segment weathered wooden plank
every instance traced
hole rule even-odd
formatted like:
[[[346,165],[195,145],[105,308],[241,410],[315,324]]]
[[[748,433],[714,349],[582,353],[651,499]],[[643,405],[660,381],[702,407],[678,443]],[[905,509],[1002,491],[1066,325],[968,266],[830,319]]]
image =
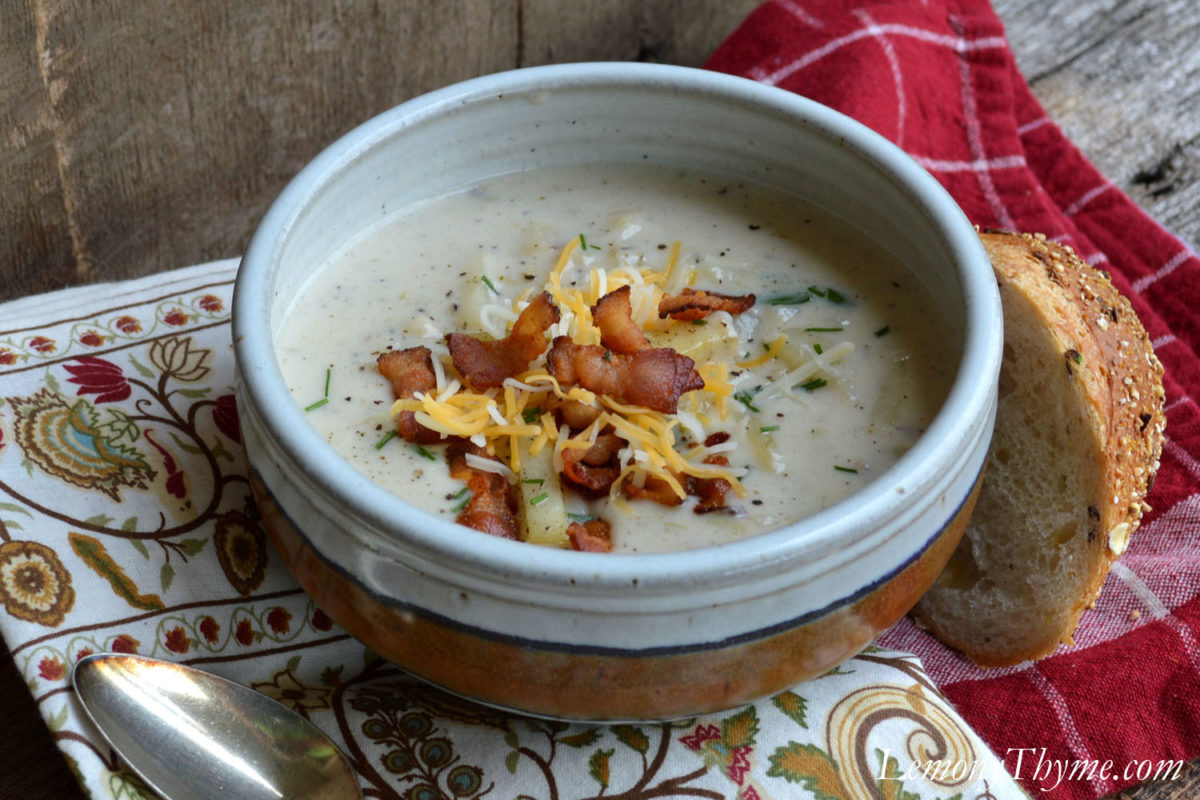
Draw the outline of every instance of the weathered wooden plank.
[[[27,279],[31,264],[41,260],[75,267],[55,271],[53,283],[124,277],[239,253],[266,204],[316,151],[356,123],[415,94],[458,79],[515,66],[518,34],[516,0],[430,0],[399,3],[355,1],[334,5],[316,1],[220,2],[34,2],[29,23],[15,26],[27,6],[6,0],[0,25],[3,75],[25,79],[3,83],[3,113],[29,117],[4,130],[35,129],[41,138],[33,142],[8,134],[0,150],[0,161],[16,180],[5,181],[0,227],[5,233],[8,283],[0,297],[49,288]],[[23,102],[10,96],[14,87],[30,86],[29,66],[38,80]],[[46,231],[71,233],[40,244]],[[31,211],[22,207],[23,197],[39,201]]]
[[[39,31],[29,8],[19,0],[0,0],[0,84],[3,100],[0,104],[0,297],[42,291],[76,281],[73,255],[65,205],[59,178],[55,133],[38,58]]]
[[[1005,23],[1019,64],[1051,117],[1107,177],[1136,200],[1150,214],[1194,246],[1200,239],[1200,82],[1200,4],[1190,0],[1104,0],[1082,3],[1072,0],[997,0],[994,5]]]

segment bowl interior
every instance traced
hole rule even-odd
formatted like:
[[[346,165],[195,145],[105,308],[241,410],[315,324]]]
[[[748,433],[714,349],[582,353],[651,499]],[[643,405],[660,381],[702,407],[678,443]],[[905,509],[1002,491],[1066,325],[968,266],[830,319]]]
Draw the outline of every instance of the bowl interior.
[[[934,297],[948,335],[961,344],[958,374],[944,407],[922,439],[886,473],[846,501],[785,529],[727,545],[719,567],[700,551],[636,556],[642,576],[656,562],[671,574],[732,571],[784,552],[815,557],[863,536],[944,471],[948,448],[964,436],[964,426],[985,416],[999,363],[999,308],[986,256],[964,214],[932,178],[890,143],[844,116],[792,94],[738,78],[690,69],[641,64],[540,67],[469,81],[414,100],[369,121],[327,149],[286,189],[264,220],[244,260],[235,301],[235,335],[246,388],[287,452],[309,455],[313,479],[324,487],[356,487],[338,499],[368,520],[394,519],[402,502],[377,486],[363,491],[346,476],[352,469],[309,429],[286,389],[269,344],[290,304],[314,271],[351,239],[392,212],[508,172],[575,163],[654,163],[724,173],[777,187],[823,207],[879,241],[912,270]],[[469,557],[511,562],[532,561],[553,572],[579,564],[565,559],[586,554],[550,552],[530,556],[522,545],[470,536]],[[400,526],[432,548],[457,546],[435,541],[447,524],[410,509]],[[620,571],[622,557],[604,556],[608,569]]]

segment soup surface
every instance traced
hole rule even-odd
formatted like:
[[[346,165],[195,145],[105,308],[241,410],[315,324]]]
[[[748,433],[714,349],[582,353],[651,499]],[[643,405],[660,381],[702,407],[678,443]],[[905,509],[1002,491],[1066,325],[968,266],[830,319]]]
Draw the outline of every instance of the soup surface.
[[[470,439],[512,487],[532,541],[570,547],[562,530],[538,530],[593,518],[608,522],[616,552],[649,552],[700,547],[772,530],[842,500],[893,464],[926,429],[946,395],[960,353],[919,280],[875,241],[821,210],[769,188],[707,174],[648,167],[577,166],[508,175],[391,215],[319,269],[286,315],[276,343],[284,376],[311,424],[362,473],[422,509],[454,519],[472,499],[464,481],[450,475],[444,445],[412,443],[394,435],[397,413],[408,410],[425,426]],[[546,348],[576,345],[602,370],[631,357],[608,345],[590,312],[599,299],[624,287],[631,319],[653,349],[669,348],[682,375],[684,356],[704,385],[679,392],[673,410],[652,410],[627,401],[640,387],[627,385],[624,392],[591,391],[538,355],[499,387],[475,390],[448,350],[447,333],[471,334],[480,341],[504,339],[519,314],[545,292],[559,316],[543,333]],[[375,365],[382,352],[427,346],[437,386],[394,403],[392,388]],[[598,441],[609,441],[608,481],[588,492],[559,476],[568,461]],[[662,298],[683,299],[686,290],[755,300],[660,317]],[[564,403],[590,407],[586,425],[573,427],[562,419]],[[704,490],[718,480],[725,483],[714,509]]]

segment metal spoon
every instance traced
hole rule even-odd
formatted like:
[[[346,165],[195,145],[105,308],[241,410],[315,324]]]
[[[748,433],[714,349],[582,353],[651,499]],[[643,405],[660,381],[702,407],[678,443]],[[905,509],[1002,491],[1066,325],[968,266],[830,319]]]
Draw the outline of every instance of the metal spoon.
[[[87,656],[76,662],[71,678],[85,711],[106,739],[150,787],[169,800],[257,800],[261,798],[300,800],[362,798],[354,771],[333,742],[310,721],[269,697],[234,682],[184,665],[133,655],[104,653]]]

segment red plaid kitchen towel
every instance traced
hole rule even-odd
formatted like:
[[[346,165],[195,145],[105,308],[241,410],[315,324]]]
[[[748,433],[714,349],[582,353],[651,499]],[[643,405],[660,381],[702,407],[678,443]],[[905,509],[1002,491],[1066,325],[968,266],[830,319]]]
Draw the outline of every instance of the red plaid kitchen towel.
[[[1047,117],[1017,69],[1000,21],[986,0],[930,0],[903,2],[820,0],[774,0],[759,7],[710,59],[706,66],[791,90],[851,115],[902,147],[944,184],[976,225],[1044,233],[1073,246],[1088,263],[1110,272],[1117,287],[1131,298],[1166,369],[1167,439],[1148,514],[1128,550],[1115,566],[1094,609],[1085,613],[1073,647],[1061,647],[1051,658],[1005,670],[981,670],[905,622],[888,634],[884,644],[918,654],[936,682],[1027,788],[1054,800],[1089,800],[1150,778],[1160,761],[1200,757],[1200,535],[1200,418],[1195,397],[1200,386],[1200,314],[1200,262],[1194,250],[1154,222],[1086,160]]]

